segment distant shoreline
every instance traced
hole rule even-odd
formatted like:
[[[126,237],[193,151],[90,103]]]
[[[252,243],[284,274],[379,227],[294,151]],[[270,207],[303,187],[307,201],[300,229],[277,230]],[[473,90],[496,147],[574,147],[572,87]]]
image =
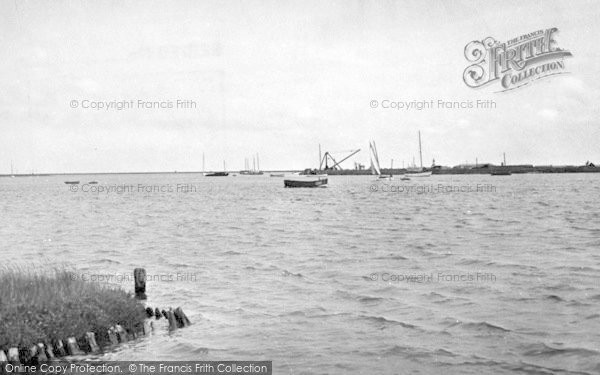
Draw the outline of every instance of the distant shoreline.
[[[0,174],[0,177],[32,177],[55,176],[63,176],[86,175],[119,175],[142,174],[194,174],[213,173],[219,171],[156,171],[152,172],[80,172],[68,173],[64,172],[58,173],[40,173],[18,174]],[[269,171],[262,171],[265,173],[283,173],[288,172],[290,173],[301,172],[304,170],[273,170]],[[227,171],[233,174],[241,172],[236,170],[237,171]]]
[[[509,165],[507,166],[477,167],[468,168],[450,167],[437,168],[432,171],[434,175],[473,174],[490,174],[492,170],[507,170],[514,174],[535,173],[600,173],[600,167],[578,166],[553,166]],[[57,176],[94,175],[120,175],[143,174],[197,174],[210,173],[215,171],[160,171],[156,172],[100,172],[48,173],[10,174],[0,174],[0,177],[34,177]],[[368,169],[357,170],[351,169],[335,170],[319,171],[319,173],[325,173],[329,175],[370,175],[371,171]],[[408,169],[388,169],[384,168],[380,171],[384,174],[400,175],[406,173]],[[292,173],[303,172],[303,170],[264,170],[264,174],[273,173]],[[242,172],[240,171],[228,171],[233,174]]]

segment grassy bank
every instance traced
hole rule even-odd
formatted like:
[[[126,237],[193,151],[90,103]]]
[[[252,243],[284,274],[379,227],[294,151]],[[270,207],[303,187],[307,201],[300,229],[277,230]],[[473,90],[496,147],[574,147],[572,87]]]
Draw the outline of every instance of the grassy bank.
[[[64,341],[67,337],[75,337],[80,341],[87,332],[94,332],[98,342],[101,346],[109,342],[107,331],[109,327],[119,324],[129,331],[138,332],[141,328],[145,317],[144,306],[128,293],[120,289],[106,287],[100,284],[91,283],[72,278],[72,273],[64,269],[56,269],[51,271],[27,270],[16,268],[0,268],[0,350],[6,350],[11,347],[27,347],[36,343],[52,343],[60,339]]]

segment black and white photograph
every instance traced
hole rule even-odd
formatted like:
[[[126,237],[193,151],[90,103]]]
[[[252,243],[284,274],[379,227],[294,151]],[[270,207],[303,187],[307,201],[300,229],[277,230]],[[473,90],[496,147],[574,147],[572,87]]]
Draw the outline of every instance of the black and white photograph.
[[[589,0],[428,0],[101,0],[0,0],[0,374],[73,375],[228,375],[315,374],[600,375],[600,2]]]

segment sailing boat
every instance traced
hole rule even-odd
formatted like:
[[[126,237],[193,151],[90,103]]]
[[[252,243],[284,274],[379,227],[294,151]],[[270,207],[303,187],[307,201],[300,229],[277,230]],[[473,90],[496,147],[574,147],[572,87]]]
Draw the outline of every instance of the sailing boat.
[[[427,177],[431,176],[432,172],[431,170],[427,171],[424,167],[423,169],[422,159],[421,140],[421,135],[419,130],[418,134],[419,144],[420,167],[420,169],[416,170],[409,170],[403,175],[406,177]]]
[[[264,174],[261,170],[260,172],[259,156],[257,152],[255,159],[253,156],[253,162],[252,169],[250,169],[249,160],[247,157],[245,160],[245,170],[241,171],[240,172],[241,175],[262,175]]]
[[[393,179],[393,175],[382,175],[376,147],[374,140],[369,143],[370,150],[371,166],[371,171],[372,175],[377,175],[379,180],[380,179],[385,179],[389,180]]]
[[[225,172],[213,172],[205,174],[206,177],[225,177],[229,175],[229,174],[226,170],[226,166],[225,161],[223,161],[224,171]]]

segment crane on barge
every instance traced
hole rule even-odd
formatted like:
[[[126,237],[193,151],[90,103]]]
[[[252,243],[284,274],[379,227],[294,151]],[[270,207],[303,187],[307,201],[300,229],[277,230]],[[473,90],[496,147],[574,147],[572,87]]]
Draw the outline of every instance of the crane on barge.
[[[350,154],[344,157],[338,161],[334,158],[330,152],[326,152],[320,160],[319,170],[342,170],[340,164],[351,157],[360,152],[360,148],[356,150],[349,150]],[[334,163],[329,167],[329,162]]]

